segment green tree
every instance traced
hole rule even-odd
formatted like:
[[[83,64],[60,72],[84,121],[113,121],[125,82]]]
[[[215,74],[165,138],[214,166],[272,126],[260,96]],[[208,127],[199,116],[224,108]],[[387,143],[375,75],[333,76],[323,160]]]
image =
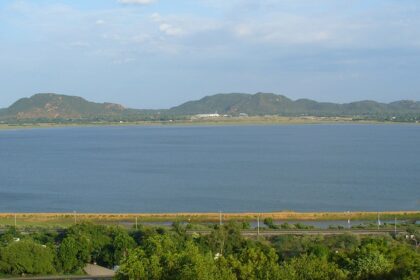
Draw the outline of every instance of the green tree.
[[[317,237],[301,236],[286,235],[284,236],[278,236],[272,239],[272,245],[276,250],[277,254],[279,255],[282,260],[286,260],[290,258],[298,256],[302,254],[308,253],[311,249],[316,243],[322,243],[323,240]]]
[[[126,230],[120,227],[112,227],[108,230],[111,242],[107,244],[100,250],[101,254],[97,258],[98,263],[105,266],[112,267],[119,264],[123,257],[127,255],[129,249],[135,249],[136,243]]]
[[[22,236],[20,232],[18,231],[16,227],[9,227],[1,234],[0,235],[0,245],[6,245],[13,241],[15,237],[16,238],[22,238]]]
[[[277,262],[278,258],[274,250],[270,248],[267,254],[258,248],[244,248],[243,252],[236,258],[232,255],[227,258],[230,266],[235,273],[238,279],[244,280],[275,279],[279,279],[280,275],[280,267]]]
[[[117,279],[128,279],[132,280],[136,279],[147,280],[149,279],[152,280],[167,279],[163,278],[164,268],[165,267],[160,264],[159,257],[155,255],[147,256],[145,252],[140,248],[135,248],[137,249],[130,250],[127,254],[123,259],[117,274]]]
[[[216,261],[210,252],[204,253],[200,252],[198,247],[191,242],[189,242],[180,257],[180,264],[181,270],[180,270],[178,279],[212,280],[221,279],[228,280],[232,279],[232,280],[236,279],[235,275],[226,267],[224,262],[220,262],[217,266]]]
[[[389,273],[392,268],[392,265],[389,260],[387,260],[383,254],[375,250],[368,251],[364,250],[355,255],[351,262],[350,271],[351,271],[352,279],[361,279],[359,280],[368,279],[383,279]]]
[[[13,242],[0,250],[0,269],[3,273],[13,275],[20,275],[24,274],[41,275],[49,274],[55,271],[53,264],[54,260],[54,254],[51,249],[43,245],[37,244],[30,240],[25,240],[17,242]]]
[[[67,233],[67,237],[72,237],[84,248],[82,249],[88,252],[89,256],[88,260],[97,262],[102,263],[101,257],[106,253],[104,251],[108,248],[112,241],[107,227],[99,225],[95,225],[90,223],[83,223],[74,226],[69,229]]]
[[[116,264],[127,254],[128,250],[135,247],[135,241],[129,236],[127,232],[121,229],[118,229],[113,233],[112,238],[113,238],[112,243],[113,256],[114,260],[114,264]]]
[[[407,232],[410,236],[414,236],[414,238],[418,241],[416,242],[420,242],[420,226],[415,224],[414,224],[407,226]]]
[[[226,255],[235,254],[241,252],[248,242],[242,237],[241,230],[242,225],[240,224],[230,222],[220,227],[219,226],[212,231],[212,233],[204,238],[204,242],[211,252],[215,253],[219,253],[226,256]]]
[[[63,272],[68,273],[74,272],[82,269],[86,263],[90,262],[90,256],[91,250],[90,252],[88,241],[84,238],[80,238],[77,241],[74,237],[70,236],[64,239],[60,245],[58,251],[58,261],[60,265]]]
[[[390,279],[396,279],[415,280],[420,279],[420,253],[418,252],[410,246],[406,244],[398,244],[391,250],[390,255],[392,256],[394,265],[392,270],[390,274]]]
[[[346,234],[348,233],[339,235],[331,236],[330,236],[326,238],[324,244],[331,248],[332,250],[337,251],[352,251],[359,247],[361,243],[360,239],[361,238],[356,235],[352,234]]]
[[[324,258],[319,258],[313,255],[312,256],[304,255],[302,256],[293,258],[287,262],[283,265],[282,265],[279,279],[290,280],[337,280],[346,279],[347,275],[345,271],[341,270],[336,264],[328,262],[328,260]]]
[[[172,235],[168,233],[163,234],[163,235],[155,233],[154,235],[149,235],[149,237],[143,241],[140,247],[128,251],[127,253],[122,259],[118,274],[118,279],[152,279],[156,280],[163,279],[174,279],[173,276],[179,274],[179,255],[182,250],[183,243],[176,242],[177,239]]]
[[[308,254],[311,255],[313,255],[319,258],[328,259],[328,258],[330,255],[330,251],[327,246],[326,246],[323,244],[316,243],[318,244],[313,244],[308,250]]]

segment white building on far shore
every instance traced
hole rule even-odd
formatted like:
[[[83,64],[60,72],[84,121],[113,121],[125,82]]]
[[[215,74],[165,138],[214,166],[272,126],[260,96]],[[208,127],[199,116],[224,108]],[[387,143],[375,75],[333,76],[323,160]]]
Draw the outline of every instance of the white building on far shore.
[[[217,113],[213,113],[215,114],[197,114],[193,117],[198,118],[212,118],[221,117],[221,115]]]

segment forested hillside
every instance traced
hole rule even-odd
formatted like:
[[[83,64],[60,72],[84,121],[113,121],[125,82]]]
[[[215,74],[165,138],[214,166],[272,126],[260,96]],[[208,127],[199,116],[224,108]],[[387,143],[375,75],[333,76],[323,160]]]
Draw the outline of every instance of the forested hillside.
[[[169,109],[173,114],[188,114],[186,115],[208,113],[231,114],[235,115],[242,113],[250,115],[273,115],[296,116],[302,115],[321,116],[397,116],[404,115],[411,116],[420,115],[420,102],[410,101],[399,101],[387,104],[373,101],[362,101],[342,104],[323,102],[318,102],[307,99],[299,99],[294,101],[282,95],[277,95],[270,93],[258,93],[253,95],[240,93],[233,93],[229,94],[219,94],[205,97],[199,100],[187,102],[179,106]]]

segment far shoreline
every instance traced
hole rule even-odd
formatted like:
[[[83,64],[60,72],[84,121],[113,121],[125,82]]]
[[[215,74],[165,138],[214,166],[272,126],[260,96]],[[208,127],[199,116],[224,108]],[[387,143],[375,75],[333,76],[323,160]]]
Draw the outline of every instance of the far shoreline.
[[[364,120],[353,120],[352,118],[342,117],[310,117],[312,116],[298,117],[268,116],[262,117],[248,117],[207,119],[197,120],[184,120],[162,121],[148,121],[118,122],[94,122],[54,123],[32,123],[14,124],[6,123],[0,124],[0,131],[5,130],[38,129],[36,128],[56,128],[79,127],[131,127],[136,126],[140,127],[145,126],[169,126],[193,126],[249,126],[258,125],[265,126],[288,125],[330,125],[334,124],[345,125],[347,124],[352,125],[420,125],[416,122],[398,122],[386,121]]]

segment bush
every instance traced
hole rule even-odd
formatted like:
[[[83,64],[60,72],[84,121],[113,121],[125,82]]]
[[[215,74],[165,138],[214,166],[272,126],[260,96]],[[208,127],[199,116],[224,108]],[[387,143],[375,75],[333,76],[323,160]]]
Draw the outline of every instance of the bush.
[[[279,227],[278,225],[274,224],[274,222],[272,218],[265,218],[263,221],[263,222],[268,228],[273,229],[278,229]]]

